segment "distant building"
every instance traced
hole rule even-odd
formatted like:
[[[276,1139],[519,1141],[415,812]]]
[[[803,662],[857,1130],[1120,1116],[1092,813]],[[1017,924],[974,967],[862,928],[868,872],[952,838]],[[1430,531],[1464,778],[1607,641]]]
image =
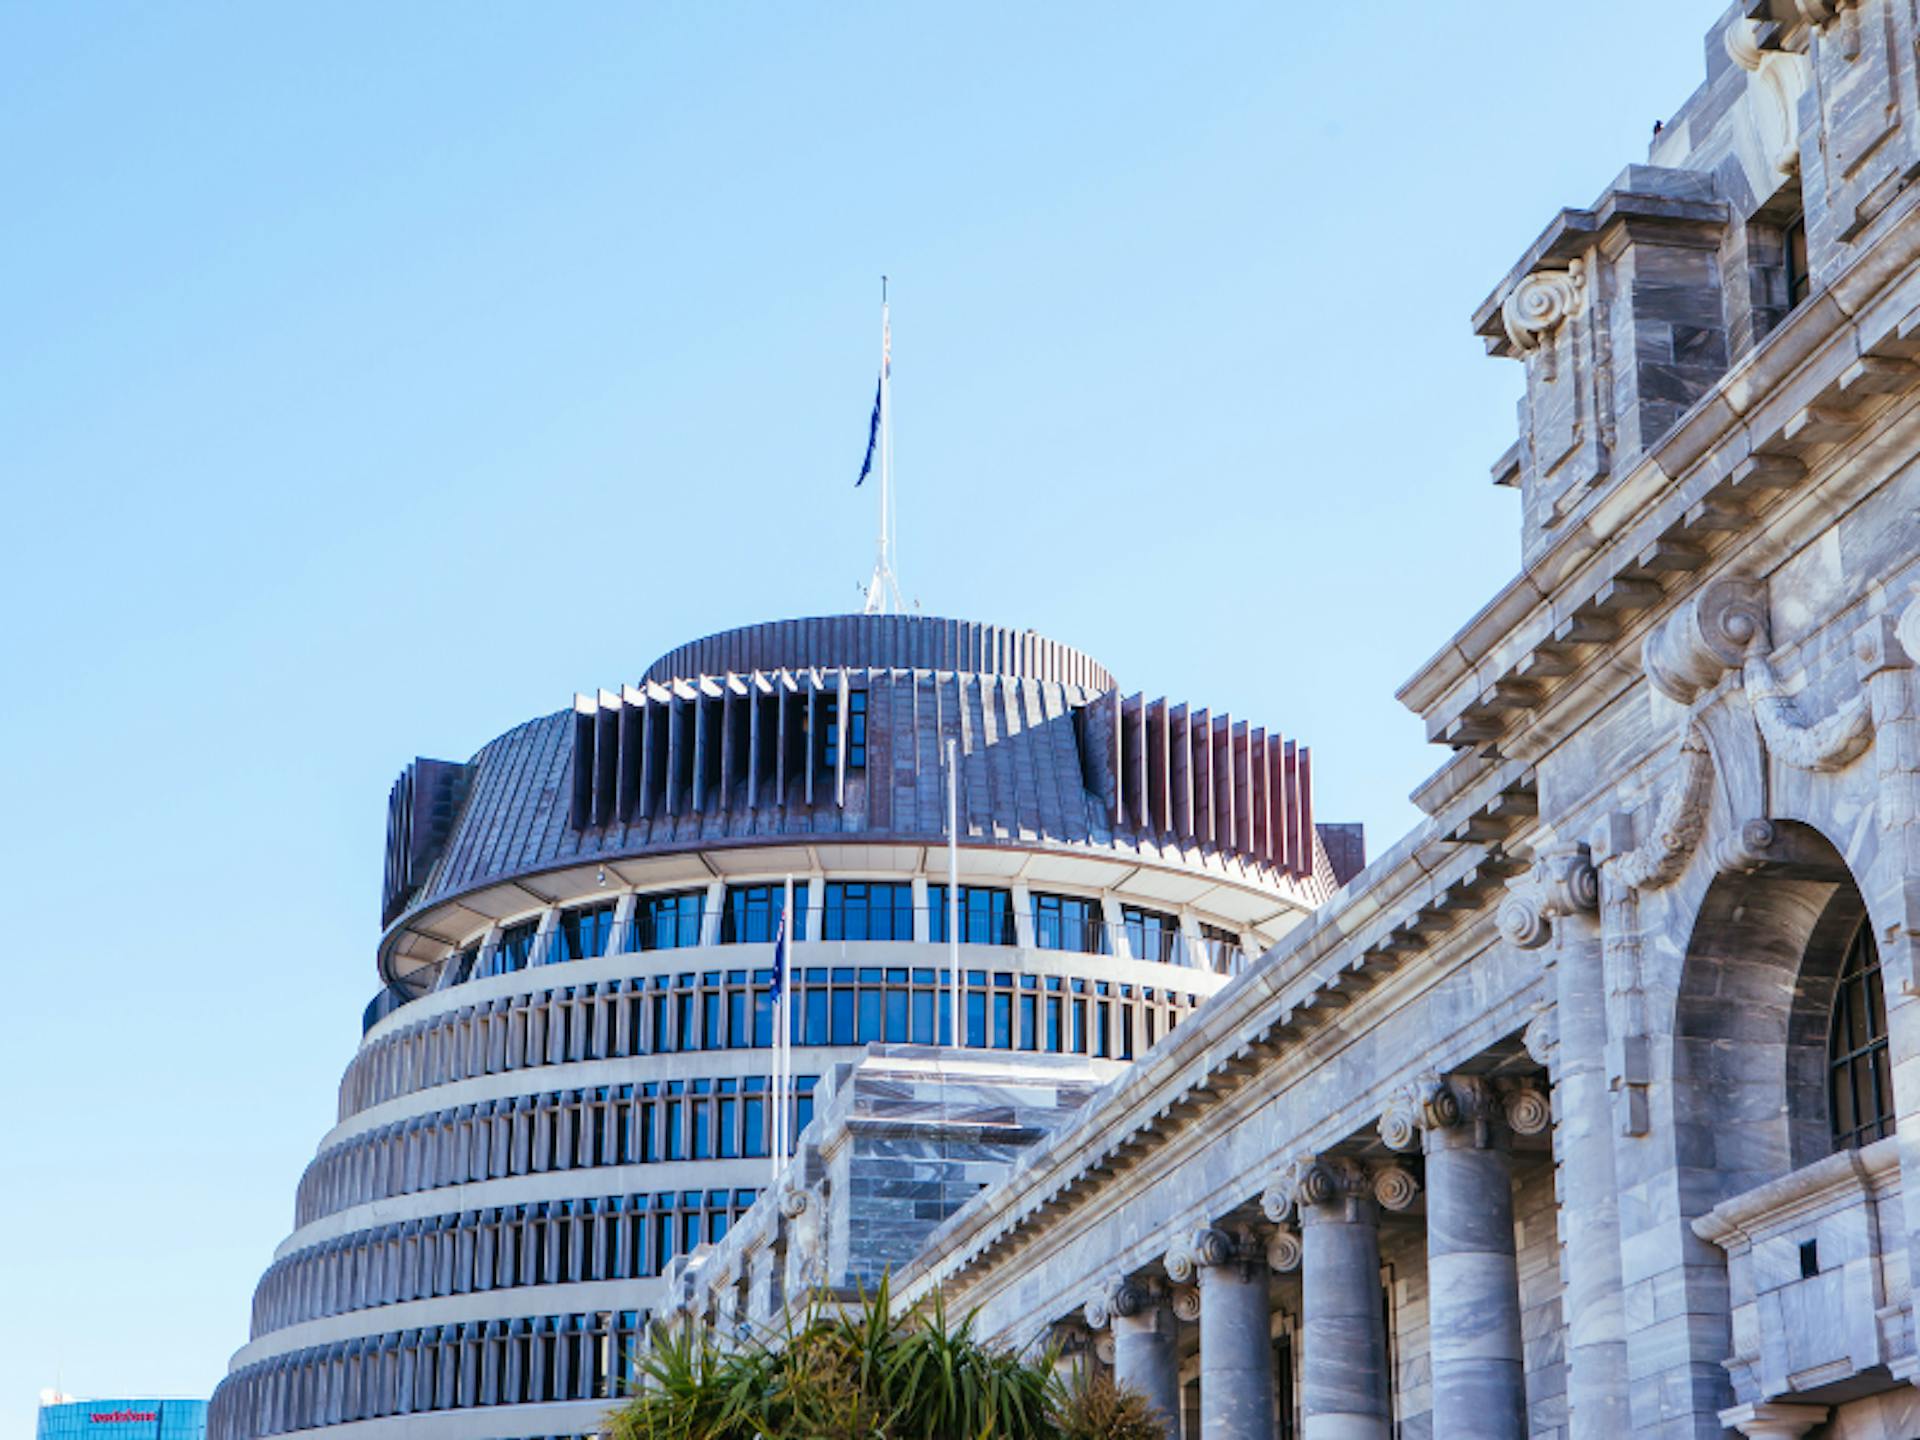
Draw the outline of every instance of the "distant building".
[[[208,1401],[193,1399],[77,1399],[60,1395],[39,1406],[35,1440],[204,1440],[207,1428]]]
[[[514,728],[464,763],[417,760],[394,787],[389,808],[378,993],[340,1088],[339,1118],[299,1185],[293,1226],[255,1291],[251,1336],[213,1400],[214,1440],[355,1423],[355,1433],[480,1440],[593,1433],[625,1390],[628,1360],[677,1256],[719,1242],[771,1179],[771,963],[785,879],[796,885],[792,977],[796,1131],[812,1117],[816,1081],[881,1045],[935,1047],[951,1042],[946,754],[958,754],[960,1037],[979,1056],[1028,1057],[1065,1075],[1045,1104],[1081,1098],[1162,1040],[1361,865],[1359,827],[1315,827],[1307,748],[1226,712],[1125,694],[1093,659],[1032,633],[909,615],[786,620],[716,635],[668,653],[636,681]],[[993,1171],[977,1166],[926,1202],[945,1216]],[[923,1100],[941,1082],[900,1061]]]

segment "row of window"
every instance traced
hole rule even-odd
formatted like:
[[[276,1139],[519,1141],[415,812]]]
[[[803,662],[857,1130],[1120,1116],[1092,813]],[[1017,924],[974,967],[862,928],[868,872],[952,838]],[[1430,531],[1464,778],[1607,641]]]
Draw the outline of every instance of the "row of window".
[[[546,1065],[698,1051],[771,1048],[774,1020],[770,969],[702,971],[610,981],[501,999],[433,1017],[367,1045],[349,1066],[339,1090],[341,1119],[402,1095],[472,1077]],[[1132,1059],[1181,1021],[1199,999],[1191,992],[1082,978],[963,970],[964,1042],[974,1048],[1084,1054],[1097,1058]],[[793,972],[788,1013],[791,1039],[795,1045],[951,1044],[950,972],[941,967],[799,967]]]
[[[305,1170],[296,1196],[296,1227],[358,1204],[487,1179],[617,1165],[767,1156],[771,1136],[768,1076],[661,1081],[504,1098],[415,1117],[358,1135],[321,1153]],[[797,1135],[811,1119],[816,1076],[796,1076],[789,1102],[792,1134]]]
[[[1202,953],[1191,954],[1177,916],[1131,904],[1120,905],[1117,919],[1109,923],[1099,899],[1037,892],[1031,895],[1033,942],[1038,949],[1109,955],[1123,947],[1132,958],[1226,970],[1240,936],[1223,928],[1202,924]],[[492,944],[458,952],[447,959],[434,988],[444,989],[471,979],[608,954],[615,941],[615,902],[605,902],[560,910],[555,927],[543,936],[536,918],[502,928]],[[821,940],[913,942],[916,935],[916,908],[910,882],[825,882],[820,918]],[[615,954],[694,947],[702,943],[706,918],[704,889],[639,895]],[[785,887],[774,883],[728,887],[718,919],[720,944],[769,943],[774,939],[785,902]],[[1017,943],[1012,892],[992,887],[960,886],[958,935],[963,944],[1011,945]],[[947,943],[951,909],[945,884],[927,886],[926,933],[931,943]],[[807,940],[810,886],[804,881],[794,886],[794,939]]]
[[[550,1201],[441,1215],[356,1232],[282,1258],[265,1273],[254,1294],[251,1335],[255,1338],[293,1324],[394,1303],[536,1285],[654,1277],[676,1255],[719,1240],[755,1200],[756,1190],[717,1189]]]
[[[208,1440],[241,1440],[363,1420],[483,1406],[620,1398],[633,1393],[640,1380],[636,1357],[648,1318],[643,1311],[603,1311],[454,1324],[393,1332],[298,1351],[250,1366],[228,1377],[216,1391],[208,1414]]]

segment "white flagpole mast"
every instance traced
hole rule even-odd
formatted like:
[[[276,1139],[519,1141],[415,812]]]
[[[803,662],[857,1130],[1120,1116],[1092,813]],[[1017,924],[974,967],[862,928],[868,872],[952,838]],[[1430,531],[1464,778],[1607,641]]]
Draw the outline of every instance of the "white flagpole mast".
[[[879,396],[880,517],[875,568],[867,590],[864,610],[866,614],[902,613],[905,609],[892,564],[894,524],[891,472],[890,323],[887,295],[887,277],[883,276],[882,333],[882,364],[878,387]]]
[[[957,760],[957,742],[950,737],[947,743],[948,796],[948,913],[951,1007],[953,1016],[951,1037],[954,1048],[965,1048],[965,1029],[962,1008],[963,995],[960,965],[957,797],[958,783]]]
[[[785,965],[780,1004],[776,1018],[777,1030],[775,1056],[775,1123],[774,1172],[776,1179],[785,1167],[790,1143],[788,1109],[788,1092],[790,1088],[792,989],[794,975],[793,882],[790,874],[785,879],[781,927],[785,942]]]

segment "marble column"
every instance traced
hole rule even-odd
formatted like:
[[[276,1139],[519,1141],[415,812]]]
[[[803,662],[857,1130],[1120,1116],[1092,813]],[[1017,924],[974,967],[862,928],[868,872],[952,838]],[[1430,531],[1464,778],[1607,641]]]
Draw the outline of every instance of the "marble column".
[[[1246,1232],[1209,1227],[1198,1231],[1167,1255],[1167,1271],[1177,1283],[1197,1279],[1199,1294],[1201,1433],[1209,1440],[1271,1440],[1276,1426],[1268,1267],[1265,1247]]]
[[[1302,1321],[1301,1392],[1305,1440],[1391,1440],[1391,1418],[1378,1237],[1378,1208],[1369,1171],[1356,1159],[1334,1156],[1302,1156],[1290,1163],[1282,1184],[1282,1202],[1297,1211],[1301,1223]],[[1267,1214],[1281,1207],[1270,1194]],[[1396,1171],[1393,1179],[1410,1184],[1403,1171]],[[1393,1192],[1398,1200],[1404,1184]]]
[[[1180,1405],[1176,1329],[1164,1288],[1150,1281],[1116,1274],[1103,1284],[1085,1306],[1085,1320],[1094,1330],[1111,1326],[1116,1383],[1141,1394],[1168,1426],[1170,1435],[1178,1432]]]
[[[1596,915],[1600,887],[1585,846],[1561,846],[1544,851],[1530,876],[1509,883],[1515,890],[1500,912],[1500,925],[1508,940],[1526,950],[1552,945],[1555,1040],[1552,1075],[1559,1106],[1553,1149],[1558,1167],[1568,1382],[1569,1440],[1615,1440],[1631,1431],[1613,1109],[1606,1063],[1608,1026],[1602,934]]]
[[[1528,1433],[1510,1161],[1498,1099],[1487,1079],[1469,1076],[1429,1077],[1399,1100],[1416,1121],[1424,1150],[1433,1425],[1436,1436],[1471,1435],[1478,1440],[1526,1440]],[[1382,1138],[1397,1148],[1407,1148],[1406,1127],[1391,1113],[1381,1121]]]

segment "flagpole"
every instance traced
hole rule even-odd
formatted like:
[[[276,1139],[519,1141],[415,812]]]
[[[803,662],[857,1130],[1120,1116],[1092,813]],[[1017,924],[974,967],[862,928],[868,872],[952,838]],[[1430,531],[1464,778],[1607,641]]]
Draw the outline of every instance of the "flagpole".
[[[954,1048],[965,1048],[959,944],[959,917],[957,796],[958,784],[956,740],[949,738],[947,742],[948,796],[948,919],[950,962],[950,1003],[953,1016],[951,1037]]]
[[[789,1148],[788,1090],[790,1086],[791,1052],[791,1003],[793,968],[793,877],[789,875],[785,878],[781,929],[786,941],[785,982],[782,987],[779,1011],[776,1017],[777,1029],[775,1059],[775,1130],[776,1136],[774,1170],[776,1179],[785,1167]]]
[[[869,459],[873,448],[878,449],[880,474],[880,509],[875,568],[867,590],[864,609],[866,614],[902,613],[905,607],[894,572],[892,554],[895,528],[891,473],[890,312],[887,296],[887,277],[882,276],[881,372],[877,389],[878,430],[877,447],[870,445]]]

